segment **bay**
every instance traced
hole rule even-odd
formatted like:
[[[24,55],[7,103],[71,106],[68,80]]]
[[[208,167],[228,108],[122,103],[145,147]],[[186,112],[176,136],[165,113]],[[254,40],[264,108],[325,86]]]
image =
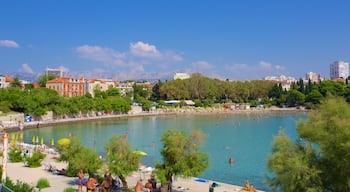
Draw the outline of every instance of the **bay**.
[[[49,146],[52,138],[56,141],[61,138],[73,135],[79,137],[84,145],[88,147],[96,150],[103,156],[105,156],[104,146],[108,139],[114,134],[127,134],[129,142],[135,150],[137,149],[145,152],[149,155],[142,157],[142,162],[147,166],[154,166],[154,162],[161,161],[161,156],[159,152],[162,147],[160,139],[164,131],[171,128],[180,131],[184,131],[189,133],[196,128],[200,128],[207,136],[202,151],[209,154],[210,160],[210,167],[199,177],[202,178],[237,185],[243,185],[247,178],[257,189],[269,191],[269,187],[264,181],[265,177],[270,174],[267,169],[267,158],[271,152],[274,137],[278,134],[279,130],[283,130],[287,136],[293,139],[297,139],[296,128],[298,120],[307,118],[307,115],[303,113],[271,113],[229,113],[192,115],[188,114],[168,116],[155,116],[135,117],[74,123],[24,130],[24,141],[31,144],[33,135],[43,139],[45,144]],[[234,158],[234,164],[230,166],[229,161],[230,157]]]

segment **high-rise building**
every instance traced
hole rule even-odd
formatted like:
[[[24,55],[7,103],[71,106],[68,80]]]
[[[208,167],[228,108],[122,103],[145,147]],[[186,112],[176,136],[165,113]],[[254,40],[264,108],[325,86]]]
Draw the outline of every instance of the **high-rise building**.
[[[336,61],[330,64],[330,78],[333,79],[343,78],[344,79],[348,78],[349,74],[349,64],[347,62],[341,61]]]
[[[322,80],[321,75],[319,74],[317,74],[313,72],[308,72],[305,74],[305,78],[304,81],[307,82],[310,80],[311,82],[315,82],[317,83]]]
[[[45,73],[47,75],[51,75],[57,78],[62,77],[63,77],[63,70],[61,69],[54,69],[46,68]]]

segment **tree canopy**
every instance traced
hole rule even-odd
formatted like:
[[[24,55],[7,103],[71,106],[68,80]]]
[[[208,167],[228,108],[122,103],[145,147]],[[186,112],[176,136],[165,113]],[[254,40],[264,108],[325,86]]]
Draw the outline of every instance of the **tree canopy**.
[[[292,142],[282,133],[275,138],[272,153],[268,160],[268,166],[270,171],[274,172],[275,176],[269,179],[269,183],[273,189],[282,189],[282,191],[350,191],[350,165],[349,161],[350,157],[350,105],[342,98],[330,96],[321,103],[319,110],[310,113],[307,120],[298,122],[297,131],[300,137],[296,142]]]
[[[180,132],[170,129],[163,133],[161,140],[163,144],[163,148],[161,150],[161,154],[163,158],[163,162],[156,165],[159,177],[164,184],[167,181],[170,186],[171,184],[171,177],[177,175],[175,176],[184,177],[199,176],[203,171],[209,167],[209,159],[208,155],[200,151],[200,147],[202,146],[205,136],[200,129],[195,129],[189,136],[184,132]]]

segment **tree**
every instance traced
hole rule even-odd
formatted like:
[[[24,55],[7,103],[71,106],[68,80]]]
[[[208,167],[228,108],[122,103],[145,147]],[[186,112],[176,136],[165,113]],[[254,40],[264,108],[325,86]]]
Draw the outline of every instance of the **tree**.
[[[18,77],[15,77],[13,82],[10,83],[10,87],[16,87],[21,88],[22,86],[22,84]]]
[[[199,176],[204,170],[208,168],[209,164],[209,158],[207,154],[200,152],[200,147],[202,146],[205,136],[200,129],[195,129],[189,136],[184,132],[180,132],[170,129],[163,133],[161,140],[163,144],[163,148],[160,152],[163,158],[163,162],[156,165],[157,170],[157,174],[161,181],[164,186],[170,185],[170,187],[172,183],[171,176],[178,176],[186,178],[193,176]]]
[[[343,98],[335,97],[327,97],[321,104],[319,110],[309,113],[308,119],[298,123],[297,130],[300,137],[297,142],[291,142],[285,136],[281,135],[276,138],[273,149],[272,154],[269,158],[269,169],[276,175],[270,181],[271,186],[275,189],[279,188],[283,191],[350,191],[350,164],[348,160],[350,156],[350,146],[349,142],[350,132],[350,106]]]
[[[110,139],[109,139],[105,145],[105,147],[107,154],[107,164],[109,171],[113,174],[118,175],[122,182],[124,188],[128,188],[127,182],[125,176],[128,175],[134,171],[137,170],[139,162],[140,162],[140,158],[137,154],[133,153],[131,146],[123,136],[114,134]]]
[[[77,137],[73,137],[71,138],[70,138],[68,143],[60,144],[58,146],[58,150],[60,154],[60,156],[59,160],[62,161],[68,162],[68,164],[66,172],[67,176],[76,176],[77,172],[81,169],[85,172],[89,173],[90,176],[98,170],[101,166],[103,162],[102,160],[98,158],[98,154],[95,150],[89,149],[82,145],[80,139]]]
[[[304,103],[305,99],[305,95],[299,91],[294,89],[292,89],[288,92],[287,99],[286,101],[288,106],[293,107],[298,105],[302,105]]]
[[[38,77],[38,83],[40,86],[41,87],[46,87],[46,82],[52,80],[56,78],[54,75],[48,75],[44,74],[46,75],[42,75]]]

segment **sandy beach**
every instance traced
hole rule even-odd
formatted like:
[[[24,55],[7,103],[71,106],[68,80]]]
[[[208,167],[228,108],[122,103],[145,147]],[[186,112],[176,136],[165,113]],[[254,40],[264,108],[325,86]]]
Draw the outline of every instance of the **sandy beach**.
[[[35,186],[37,182],[40,178],[47,178],[51,186],[51,187],[42,189],[41,192],[63,192],[65,188],[71,187],[77,190],[78,186],[78,182],[77,178],[73,177],[68,177],[59,175],[55,175],[50,172],[46,170],[47,166],[51,164],[53,166],[58,169],[66,168],[67,164],[59,162],[51,158],[55,155],[49,154],[43,161],[41,167],[35,168],[31,168],[25,167],[24,163],[8,163],[7,168],[7,176],[14,181],[19,180],[27,183],[33,186]],[[202,181],[200,182],[196,181],[196,178],[182,179],[184,178],[179,178],[173,182],[173,192],[202,192],[209,191],[209,185],[213,183],[213,181]],[[150,177],[150,173],[145,173],[135,172],[127,177],[127,181],[130,188],[135,186],[136,182],[141,178],[144,182]],[[220,185],[214,189],[215,192],[230,192],[241,191],[242,187],[216,182]],[[89,176],[85,175],[85,179]],[[83,189],[85,190],[85,186]]]

